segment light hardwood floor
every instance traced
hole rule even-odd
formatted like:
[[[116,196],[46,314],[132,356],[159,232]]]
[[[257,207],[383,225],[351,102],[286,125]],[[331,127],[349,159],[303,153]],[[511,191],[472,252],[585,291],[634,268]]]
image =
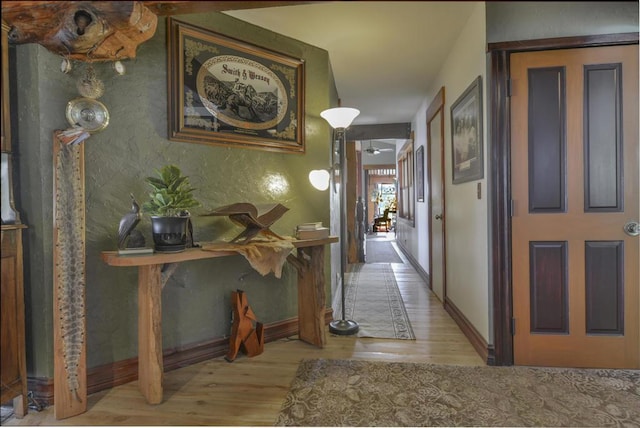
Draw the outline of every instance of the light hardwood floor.
[[[113,426],[162,425],[208,425],[241,426],[273,425],[301,359],[311,358],[376,360],[465,365],[485,365],[482,360],[460,330],[406,259],[401,255],[405,263],[392,265],[417,340],[394,340],[333,336],[327,332],[328,345],[322,350],[293,338],[267,343],[262,354],[250,359],[242,354],[232,363],[226,362],[222,357],[165,373],[164,378],[164,401],[158,405],[148,405],[138,390],[137,381],[93,394],[88,397],[88,411],[80,416],[56,421],[52,406],[40,412],[31,411],[23,420],[12,418],[2,425],[109,425]]]

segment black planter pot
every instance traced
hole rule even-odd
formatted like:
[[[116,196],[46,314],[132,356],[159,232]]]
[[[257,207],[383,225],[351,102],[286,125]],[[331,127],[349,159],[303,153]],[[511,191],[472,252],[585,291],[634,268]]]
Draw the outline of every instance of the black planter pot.
[[[187,241],[187,227],[189,216],[175,217],[151,216],[152,232],[156,252],[177,252],[185,250]]]

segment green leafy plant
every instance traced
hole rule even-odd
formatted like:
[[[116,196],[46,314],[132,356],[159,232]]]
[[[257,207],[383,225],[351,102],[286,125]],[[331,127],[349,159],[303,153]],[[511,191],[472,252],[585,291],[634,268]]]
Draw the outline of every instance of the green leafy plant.
[[[156,171],[157,177],[149,176],[145,180],[153,190],[149,194],[149,200],[143,204],[143,211],[153,216],[184,216],[186,210],[201,205],[193,196],[193,192],[196,188],[191,187],[187,176],[183,176],[180,169],[174,165],[167,165]]]

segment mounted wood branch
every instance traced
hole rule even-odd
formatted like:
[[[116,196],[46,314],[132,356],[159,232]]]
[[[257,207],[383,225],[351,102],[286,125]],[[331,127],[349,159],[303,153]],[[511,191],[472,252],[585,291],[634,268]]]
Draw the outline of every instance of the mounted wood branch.
[[[137,46],[154,36],[157,25],[157,16],[139,1],[64,1],[56,2],[34,1],[4,1],[2,5],[2,17],[11,27],[9,34],[9,41],[16,44],[37,43],[53,52],[72,59],[89,62],[118,60],[130,58],[135,58]]]

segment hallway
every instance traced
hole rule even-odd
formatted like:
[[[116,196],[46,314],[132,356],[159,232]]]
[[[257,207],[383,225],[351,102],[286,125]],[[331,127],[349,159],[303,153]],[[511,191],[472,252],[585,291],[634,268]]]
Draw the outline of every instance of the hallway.
[[[273,425],[301,359],[309,358],[377,360],[479,366],[485,364],[464,335],[401,252],[397,251],[404,262],[391,264],[417,340],[401,340],[362,338],[350,336],[335,336],[327,332],[327,346],[323,349],[316,348],[293,337],[267,343],[262,354],[248,359],[242,352],[232,364],[227,362],[221,357],[164,373],[164,402],[159,405],[148,405],[138,390],[137,381],[89,395],[88,412],[65,420],[56,420],[52,406],[39,413],[32,411],[22,420],[13,418],[2,425],[107,425],[120,426],[143,425],[224,425],[228,426]]]
[[[480,358],[459,328],[443,308],[442,304],[428,288],[421,276],[419,275],[399,248],[395,242],[395,232],[386,232],[369,233],[366,238],[367,242],[374,243],[381,241],[390,242],[402,263],[391,263],[392,268],[416,337],[415,345],[420,349],[424,349],[426,359],[420,359],[418,355],[412,355],[408,361],[432,362],[447,364],[468,364],[474,357],[478,359],[478,364],[484,364]],[[440,346],[446,342],[450,342],[461,354],[447,356],[449,350]],[[411,349],[410,354],[421,352],[417,349]],[[372,259],[367,255],[367,264]],[[368,251],[373,247],[369,244]]]
[[[391,232],[376,232],[368,233],[365,238],[365,263],[402,263],[404,262],[400,255],[400,250],[395,245],[395,234],[392,230]]]

